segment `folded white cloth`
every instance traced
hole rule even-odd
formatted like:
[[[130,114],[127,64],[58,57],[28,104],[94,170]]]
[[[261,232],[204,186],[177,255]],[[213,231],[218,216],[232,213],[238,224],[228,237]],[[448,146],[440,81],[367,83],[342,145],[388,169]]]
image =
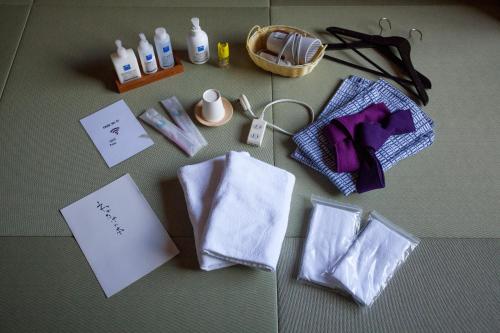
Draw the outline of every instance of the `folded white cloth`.
[[[212,210],[207,222],[202,248],[204,253],[225,260],[271,271],[275,271],[287,227],[292,193],[295,181],[295,176],[288,172],[248,156],[231,152],[226,155],[226,163],[221,180],[212,202]]]
[[[331,276],[338,262],[347,251],[354,241],[359,230],[363,210],[359,207],[314,196],[310,199],[314,206],[311,216],[307,236],[304,247],[300,271],[297,278],[331,288],[337,287],[335,281]]]
[[[212,204],[212,200],[220,180],[225,164],[225,155],[197,164],[181,167],[178,171],[178,177],[183,189],[189,215],[193,230],[198,259],[199,264],[201,269],[208,271],[234,265],[234,263],[215,258],[202,253],[201,246],[201,240],[203,236],[207,219],[209,215]],[[249,156],[248,152],[241,152],[242,155]]]
[[[368,219],[368,224],[338,264],[332,275],[347,293],[348,292],[355,300],[363,305],[371,305],[377,296],[382,292],[397,269],[406,259],[411,252],[418,244],[419,240],[407,233],[399,229],[386,219],[376,212],[372,212]]]

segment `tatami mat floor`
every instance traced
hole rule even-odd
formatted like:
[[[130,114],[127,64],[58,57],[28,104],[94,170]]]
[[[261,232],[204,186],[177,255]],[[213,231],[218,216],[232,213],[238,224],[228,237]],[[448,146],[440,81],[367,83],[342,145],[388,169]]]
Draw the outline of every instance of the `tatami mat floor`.
[[[408,1],[389,1],[390,6],[338,1],[204,1],[202,9],[197,1],[128,0],[124,1],[0,0],[0,199],[0,332],[100,331],[105,332],[235,332],[372,332],[495,332],[500,326],[499,249],[500,228],[497,205],[500,200],[500,179],[496,174],[500,161],[498,123],[500,55],[500,7],[478,7],[441,1],[441,5],[408,5]],[[298,79],[285,79],[260,71],[249,61],[243,41],[252,25],[285,24],[298,26],[327,38],[319,31],[332,24],[377,34],[379,16],[390,17],[394,26],[391,33],[404,36],[414,26],[424,31],[424,42],[412,44],[416,67],[433,80],[429,106],[423,108],[436,121],[436,143],[428,150],[399,164],[386,174],[387,189],[346,198],[320,176],[289,158],[294,144],[280,134],[267,135],[262,149],[244,145],[244,135],[249,121],[238,111],[229,125],[216,130],[201,128],[210,145],[191,160],[148,128],[155,146],[109,170],[78,123],[79,119],[123,97],[136,115],[165,97],[175,95],[190,108],[206,88],[217,87],[231,100],[245,93],[257,109],[273,99],[289,97],[304,100],[319,112],[342,78],[352,74],[373,77],[323,60],[311,75]],[[181,166],[220,155],[229,150],[248,150],[253,156],[295,173],[297,178],[287,234],[276,274],[236,266],[209,273],[198,270],[190,225],[175,171]],[[371,309],[360,308],[350,300],[327,290],[295,281],[307,224],[310,194],[317,194],[377,210],[422,239],[420,246]],[[58,210],[126,173],[131,175],[180,248],[182,254],[110,299],[105,298],[90,268]],[[223,72],[213,64],[199,67],[185,62],[186,70],[182,75],[120,96],[112,90],[113,73],[109,57],[115,37],[135,48],[138,31],[152,32],[155,26],[165,25],[173,37],[174,49],[182,50],[190,16],[199,15],[212,43],[227,39],[231,46],[231,70]],[[308,120],[305,113],[292,107],[277,107],[268,118],[287,129],[296,130]]]

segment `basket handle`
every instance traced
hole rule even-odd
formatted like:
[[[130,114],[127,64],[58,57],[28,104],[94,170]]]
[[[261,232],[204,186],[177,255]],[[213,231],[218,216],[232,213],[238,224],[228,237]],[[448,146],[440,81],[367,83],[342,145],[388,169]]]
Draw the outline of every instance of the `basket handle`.
[[[317,62],[318,61],[322,58],[327,47],[327,45],[326,44],[322,44],[322,45],[314,57],[310,62],[311,63]]]
[[[256,25],[252,27],[249,32],[247,36],[246,42],[247,42],[248,45],[249,40],[257,31],[261,29],[262,28],[258,25]]]

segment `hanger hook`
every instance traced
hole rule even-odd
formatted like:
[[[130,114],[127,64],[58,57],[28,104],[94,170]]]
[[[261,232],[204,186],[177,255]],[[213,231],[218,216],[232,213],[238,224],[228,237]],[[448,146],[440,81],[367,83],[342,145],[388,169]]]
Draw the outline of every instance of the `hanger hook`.
[[[419,33],[420,37],[420,41],[424,40],[423,39],[423,34],[419,29],[413,28],[409,30],[409,37],[410,39],[412,37],[412,33],[415,31]]]
[[[383,17],[379,19],[379,24],[378,22],[380,29],[379,35],[382,35],[382,33],[384,29],[382,23],[384,21],[386,21],[388,23],[389,29],[390,31],[392,28],[391,21],[387,18],[385,17]]]

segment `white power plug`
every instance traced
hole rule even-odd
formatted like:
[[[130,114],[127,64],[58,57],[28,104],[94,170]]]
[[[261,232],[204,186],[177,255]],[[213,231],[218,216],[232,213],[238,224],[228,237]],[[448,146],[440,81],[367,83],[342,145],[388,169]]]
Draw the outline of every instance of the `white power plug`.
[[[260,147],[262,144],[267,124],[266,120],[260,119],[254,119],[252,122],[251,126],[247,140],[247,144],[256,146]]]
[[[251,106],[249,102],[247,97],[243,94],[239,96],[239,101],[244,111],[249,112],[253,115],[252,116],[256,117],[252,110],[251,111]]]

